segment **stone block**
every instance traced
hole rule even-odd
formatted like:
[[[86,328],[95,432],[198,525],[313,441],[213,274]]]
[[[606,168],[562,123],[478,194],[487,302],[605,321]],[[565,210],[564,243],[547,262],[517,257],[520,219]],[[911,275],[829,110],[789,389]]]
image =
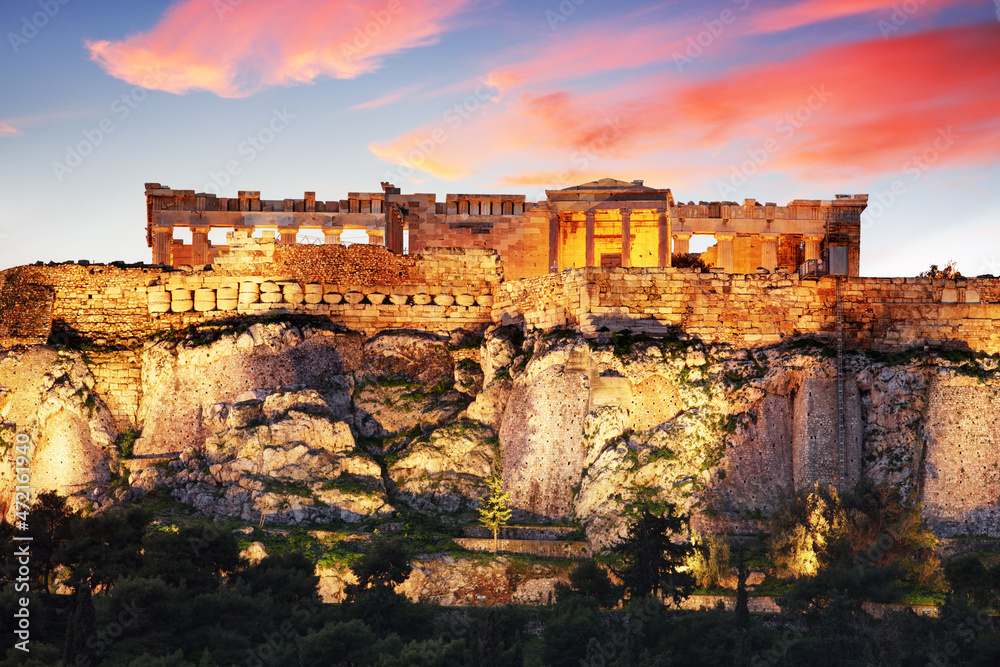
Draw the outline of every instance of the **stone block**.
[[[423,306],[431,303],[432,299],[430,295],[423,292],[413,295],[413,303],[419,306]]]
[[[358,304],[364,299],[364,295],[361,293],[356,291],[352,291],[345,294],[344,298],[346,302],[353,305]]]
[[[388,296],[390,301],[393,305],[405,305],[409,299],[408,295],[402,294],[392,294]]]
[[[279,292],[272,292],[270,291],[261,293],[260,297],[260,301],[265,304],[274,304],[283,302],[283,295]]]
[[[343,296],[341,294],[334,292],[324,293],[323,301],[328,304],[339,304],[343,300]]]
[[[276,283],[272,281],[264,281],[260,286],[260,291],[263,293],[281,293],[281,286]]]
[[[455,301],[454,297],[450,294],[437,294],[433,299],[434,303],[439,306],[447,307],[453,305]]]
[[[370,304],[379,305],[383,303],[387,295],[381,293],[375,292],[367,294],[367,298]]]

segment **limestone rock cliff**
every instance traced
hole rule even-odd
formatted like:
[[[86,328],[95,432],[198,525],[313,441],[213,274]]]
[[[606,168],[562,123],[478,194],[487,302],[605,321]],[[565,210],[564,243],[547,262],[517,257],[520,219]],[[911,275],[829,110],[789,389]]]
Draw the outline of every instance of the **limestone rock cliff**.
[[[95,391],[95,381],[80,353],[62,351],[36,346],[26,350],[0,352],[0,511],[7,516],[13,509],[16,459],[14,446],[18,436],[30,439],[30,486],[35,494],[53,489],[66,495],[74,494],[74,505],[79,506],[102,497],[102,485],[118,472],[118,454],[115,443],[118,434],[108,409]]]
[[[527,331],[511,325],[489,328],[477,348],[469,335],[387,330],[369,338],[331,326],[261,321],[245,327],[210,326],[145,344],[140,353],[141,398],[133,418],[141,433],[129,463],[132,489],[111,489],[110,481],[121,474],[119,430],[107,407],[111,397],[95,355],[36,346],[0,356],[0,412],[4,447],[21,431],[35,442],[34,487],[78,492],[77,502],[105,503],[160,487],[204,512],[291,523],[386,516],[400,502],[424,511],[451,513],[474,509],[498,455],[518,519],[578,521],[598,548],[613,542],[638,504],[671,501],[693,512],[701,530],[745,531],[773,510],[780,494],[821,482],[848,485],[863,474],[911,493],[940,534],[1000,534],[1000,435],[995,418],[1000,402],[1000,372],[995,358],[961,351],[915,349],[893,353],[847,353],[844,362],[844,444],[840,446],[836,363],[832,349],[806,338],[749,350],[705,343],[687,334],[657,338],[606,332],[586,339],[576,330]],[[11,486],[10,458],[5,457],[0,485]]]

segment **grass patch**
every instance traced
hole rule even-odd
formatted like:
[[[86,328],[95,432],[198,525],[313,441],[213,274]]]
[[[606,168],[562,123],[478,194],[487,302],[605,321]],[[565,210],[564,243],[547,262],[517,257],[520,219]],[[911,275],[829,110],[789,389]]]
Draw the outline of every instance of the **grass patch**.
[[[141,436],[141,430],[133,426],[131,426],[118,435],[115,442],[116,447],[118,448],[122,459],[132,458],[135,441]]]

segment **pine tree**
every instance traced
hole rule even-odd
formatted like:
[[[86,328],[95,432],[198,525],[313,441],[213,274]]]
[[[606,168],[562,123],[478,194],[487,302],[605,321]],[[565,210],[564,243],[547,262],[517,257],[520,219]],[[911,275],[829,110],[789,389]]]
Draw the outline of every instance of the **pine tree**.
[[[636,601],[646,596],[658,597],[661,591],[677,605],[697,587],[694,577],[689,573],[680,569],[695,550],[688,541],[674,543],[670,535],[685,535],[688,529],[688,515],[677,515],[675,506],[669,503],[660,517],[643,508],[637,521],[629,526],[627,536],[611,547],[612,551],[620,555],[625,565],[618,571],[631,601]]]
[[[488,496],[481,501],[479,511],[480,516],[479,523],[492,532],[494,541],[494,552],[498,551],[498,537],[500,529],[511,519],[512,511],[508,506],[509,494],[502,491],[502,479],[499,472],[494,472],[486,481],[489,492]]]

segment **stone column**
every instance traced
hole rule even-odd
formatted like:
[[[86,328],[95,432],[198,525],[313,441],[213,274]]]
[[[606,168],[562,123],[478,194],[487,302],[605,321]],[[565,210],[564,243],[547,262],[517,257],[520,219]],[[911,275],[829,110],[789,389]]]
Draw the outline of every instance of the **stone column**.
[[[687,254],[690,252],[689,248],[689,244],[692,234],[688,233],[679,233],[673,235],[674,243],[674,248],[673,250],[674,254]]]
[[[298,228],[279,228],[280,238],[280,245],[292,245],[296,244],[296,239],[298,231]]]
[[[548,241],[549,245],[548,260],[549,272],[558,272],[560,267],[558,254],[560,215],[549,213],[549,236]]]
[[[595,266],[595,212],[592,210],[585,212],[586,220],[586,266],[591,267]]]
[[[672,264],[672,255],[670,251],[670,241],[671,237],[669,216],[667,210],[658,210],[658,267],[670,267]]]
[[[341,237],[342,229],[324,229],[325,245],[339,245]]]
[[[192,227],[192,265],[204,265],[210,263],[209,241],[208,237],[209,227]]]
[[[153,231],[153,250],[152,263],[157,264],[172,264],[171,255],[173,240],[173,227],[155,227]]]
[[[816,260],[820,259],[820,244],[825,236],[817,235],[804,236],[805,246],[805,261]]]
[[[631,259],[631,209],[621,209],[622,225],[622,238],[621,267],[628,268],[632,266]]]
[[[760,266],[772,272],[777,268],[777,250],[780,234],[776,233],[763,233],[759,235],[762,241]]]
[[[385,246],[385,234],[384,230],[369,230],[368,233],[369,241],[369,245]]]
[[[736,234],[714,234],[717,244],[717,257],[716,266],[721,268],[727,273],[732,273],[734,266],[734,256],[733,241]]]

